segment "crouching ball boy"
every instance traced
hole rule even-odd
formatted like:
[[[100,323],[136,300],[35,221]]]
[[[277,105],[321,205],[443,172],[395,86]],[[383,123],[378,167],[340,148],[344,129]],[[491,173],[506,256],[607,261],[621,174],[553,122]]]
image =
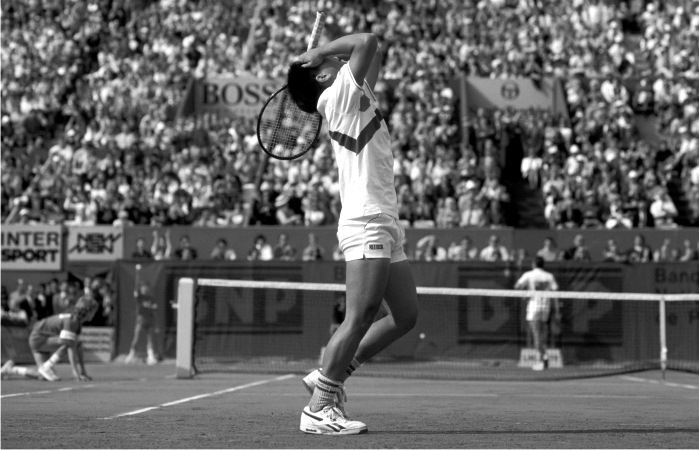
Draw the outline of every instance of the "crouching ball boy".
[[[53,369],[54,365],[60,361],[63,355],[67,350],[75,381],[91,381],[85,370],[83,354],[83,347],[79,337],[83,324],[91,321],[98,309],[99,305],[92,297],[82,297],[75,305],[71,313],[64,313],[51,316],[36,323],[29,337],[29,345],[36,363],[37,367],[33,368],[15,366],[13,361],[8,361],[2,368],[2,374],[3,378],[13,375],[18,375],[30,378],[44,379],[50,381],[59,381],[60,379]]]
[[[394,186],[393,163],[389,133],[373,92],[379,74],[380,62],[377,39],[373,34],[356,34],[343,37],[304,53],[290,67],[288,73],[288,88],[290,96],[303,111],[319,111],[326,123],[337,163],[342,206],[337,233],[339,244],[346,261],[346,310],[345,319],[330,339],[324,354],[322,369],[314,371],[302,381],[313,397],[302,412],[300,429],[306,433],[338,435],[367,433],[368,429],[364,423],[349,419],[344,408],[344,382],[362,363],[378,353],[413,328],[419,315],[415,282],[401,243],[405,234],[398,220],[397,200]],[[387,303],[391,313],[375,322],[374,318],[383,300]]]

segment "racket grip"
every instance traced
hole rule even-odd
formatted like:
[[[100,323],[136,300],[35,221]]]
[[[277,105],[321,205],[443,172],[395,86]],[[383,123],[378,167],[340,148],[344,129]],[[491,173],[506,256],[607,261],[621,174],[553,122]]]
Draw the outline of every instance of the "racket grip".
[[[310,42],[308,46],[307,51],[317,47],[321,37],[325,22],[326,17],[326,13],[323,11],[318,11],[316,17],[316,18],[312,32]]]

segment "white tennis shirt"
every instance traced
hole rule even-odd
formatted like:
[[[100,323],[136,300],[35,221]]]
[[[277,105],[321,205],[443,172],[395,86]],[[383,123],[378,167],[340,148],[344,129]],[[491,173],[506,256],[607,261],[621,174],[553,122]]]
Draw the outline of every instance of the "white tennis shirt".
[[[323,92],[318,101],[318,110],[326,122],[338,167],[340,193],[342,204],[340,219],[348,219],[357,218],[373,214],[384,213],[398,218],[397,200],[394,185],[393,160],[388,129],[379,110],[377,100],[366,81],[361,88],[355,80],[348,65],[346,63],[339,71],[333,84]]]
[[[558,286],[554,276],[550,273],[538,267],[524,273],[515,284],[515,289],[524,289],[532,291],[554,291],[558,290]],[[550,298],[543,297],[539,295],[532,295],[529,301],[527,309],[528,313],[533,310],[547,310],[550,306]]]

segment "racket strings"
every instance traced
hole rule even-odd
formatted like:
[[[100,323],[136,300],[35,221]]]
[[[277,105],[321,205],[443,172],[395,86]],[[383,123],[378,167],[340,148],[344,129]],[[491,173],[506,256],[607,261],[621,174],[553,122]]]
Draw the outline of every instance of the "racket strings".
[[[262,114],[260,124],[260,142],[266,150],[276,156],[289,158],[306,151],[316,138],[321,118],[318,113],[309,113],[302,111],[288,95],[285,89],[269,101]]]

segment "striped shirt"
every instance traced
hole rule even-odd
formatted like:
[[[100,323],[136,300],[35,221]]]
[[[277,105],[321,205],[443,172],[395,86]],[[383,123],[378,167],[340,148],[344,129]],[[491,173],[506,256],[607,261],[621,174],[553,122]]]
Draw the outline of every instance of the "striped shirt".
[[[76,316],[68,313],[63,313],[48,317],[40,321],[35,324],[32,333],[47,338],[57,336],[65,340],[76,340],[81,331],[81,325]]]
[[[323,92],[318,101],[318,110],[325,120],[338,166],[339,183],[342,206],[340,219],[351,219],[379,213],[384,213],[398,218],[397,199],[394,186],[393,160],[388,129],[379,110],[376,98],[366,81],[362,86],[357,84],[349,67],[346,63],[339,71],[333,84]]]

